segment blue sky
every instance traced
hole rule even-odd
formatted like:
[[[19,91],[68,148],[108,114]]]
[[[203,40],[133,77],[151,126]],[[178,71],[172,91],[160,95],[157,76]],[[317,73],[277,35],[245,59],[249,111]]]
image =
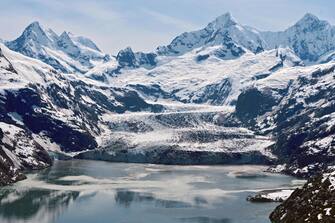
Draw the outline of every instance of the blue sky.
[[[51,28],[59,33],[65,30],[92,38],[104,52],[115,53],[120,49],[130,46],[136,50],[148,51],[153,50],[156,46],[167,44],[177,35],[183,32],[201,28],[216,17],[226,12],[231,12],[238,22],[263,30],[282,30],[294,23],[303,16],[306,12],[310,12],[335,25],[335,1],[327,0],[0,0],[0,38],[10,40],[18,36],[31,21],[40,21],[43,25]]]

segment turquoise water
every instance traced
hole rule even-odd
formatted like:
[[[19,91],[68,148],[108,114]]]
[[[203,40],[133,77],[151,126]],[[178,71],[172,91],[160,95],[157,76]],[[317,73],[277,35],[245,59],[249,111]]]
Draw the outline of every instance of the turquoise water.
[[[7,223],[80,223],[108,223],[112,222],[129,223],[189,223],[269,223],[268,216],[277,204],[273,203],[254,204],[246,201],[247,196],[261,190],[268,189],[292,187],[295,183],[294,178],[288,176],[265,173],[263,171],[265,167],[259,166],[171,166],[142,164],[112,163],[93,161],[74,160],[76,161],[57,161],[53,167],[46,170],[34,173],[28,175],[28,179],[11,186],[0,189],[0,223]]]

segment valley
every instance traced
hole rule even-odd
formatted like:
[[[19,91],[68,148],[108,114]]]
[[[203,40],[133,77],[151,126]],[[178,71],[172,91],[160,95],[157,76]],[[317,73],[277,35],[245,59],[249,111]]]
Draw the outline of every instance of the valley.
[[[46,188],[38,188],[39,184],[44,185],[44,180],[36,182],[32,172],[39,171],[37,175],[60,168],[63,175],[65,171],[60,164],[71,169],[71,165],[82,165],[86,171],[89,165],[108,165],[112,168],[142,167],[149,164],[166,165],[158,167],[170,172],[189,168],[222,169],[222,183],[226,178],[226,165],[267,165],[262,170],[267,177],[289,179],[296,177],[310,180],[298,189],[271,214],[271,219],[277,222],[290,222],[298,213],[292,211],[305,209],[296,201],[305,198],[316,210],[307,222],[313,222],[321,215],[334,216],[333,181],[335,161],[335,101],[335,62],[333,56],[335,49],[335,27],[309,13],[286,30],[278,32],[263,32],[239,23],[229,12],[218,17],[202,29],[181,34],[165,46],[160,46],[151,52],[135,52],[129,47],[114,55],[103,53],[92,40],[64,31],[60,35],[36,22],[29,24],[17,39],[0,43],[0,185],[6,188],[27,183],[34,183],[33,191]],[[64,188],[56,182],[49,186],[56,191],[61,187],[60,193],[55,193],[66,203],[79,196],[75,182],[73,190]],[[230,222],[230,219],[209,219],[192,215],[191,219],[181,215],[183,222],[195,222],[194,218],[202,222]],[[246,191],[258,192],[269,188],[257,187],[244,188],[239,197],[239,205],[245,205]],[[328,195],[325,214],[319,197]],[[4,189],[5,201],[18,198]],[[318,187],[322,194],[314,196],[310,190]],[[64,178],[74,182],[69,171]],[[47,193],[45,207],[51,202]],[[63,211],[56,208],[51,216]],[[276,188],[283,184],[279,182],[271,186]],[[95,161],[109,161],[113,164],[100,163]],[[276,175],[268,172],[285,174],[290,176]],[[154,201],[159,203],[170,204],[166,201]],[[28,197],[35,192],[27,191]],[[193,165],[214,165],[201,167]],[[302,222],[302,217],[294,222]],[[150,197],[150,203],[156,198]]]

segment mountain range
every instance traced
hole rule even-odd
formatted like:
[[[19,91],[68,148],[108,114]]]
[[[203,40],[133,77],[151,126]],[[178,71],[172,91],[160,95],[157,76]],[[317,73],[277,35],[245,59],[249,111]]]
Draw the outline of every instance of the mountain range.
[[[208,23],[205,28],[179,35],[167,46],[161,46],[149,53],[135,52],[129,47],[121,51],[115,56],[103,53],[91,39],[64,32],[60,35],[49,29],[44,28],[37,22],[30,24],[16,40],[0,42],[0,184],[4,185],[24,178],[23,170],[44,168],[52,164],[52,158],[65,159],[78,158],[111,161],[170,164],[263,164],[272,165],[271,171],[280,172],[300,177],[309,177],[329,171],[335,164],[335,83],[335,27],[311,14],[307,14],[290,28],[279,32],[264,32],[238,23],[229,12]],[[276,216],[289,209],[283,207]]]
[[[100,63],[107,62],[110,58],[110,56],[101,52],[94,42],[87,38],[80,36],[76,36],[69,32],[64,31],[61,35],[56,34],[53,30],[44,28],[38,22],[34,22],[26,27],[22,34],[16,39],[12,41],[6,41],[5,43],[8,48],[14,51],[21,53],[26,56],[38,59],[50,65],[56,69],[64,73],[71,73],[75,72],[80,73],[84,73],[89,69]]]
[[[75,35],[69,32],[64,32],[58,36],[52,29],[43,28],[38,22],[34,22],[29,25],[18,38],[12,41],[4,41],[6,46],[12,50],[19,52],[27,56],[41,60],[63,73],[85,73],[99,65],[105,67],[110,60],[114,67],[116,60],[119,66],[115,67],[112,72],[116,73],[123,67],[136,67],[143,66],[149,69],[157,65],[157,56],[175,56],[182,55],[195,49],[204,48],[212,46],[221,46],[220,52],[216,52],[218,56],[228,58],[241,56],[247,50],[256,54],[267,50],[287,47],[293,50],[295,54],[307,64],[325,63],[334,59],[335,43],[335,27],[330,24],[326,21],[321,20],[312,14],[308,13],[294,25],[283,31],[277,32],[263,32],[248,26],[242,25],[235,20],[229,12],[219,17],[218,17],[204,28],[196,31],[184,33],[178,36],[167,46],[160,46],[154,51],[150,53],[146,53],[140,52],[134,53],[129,47],[121,51],[114,57],[101,51],[94,42],[85,37]]]

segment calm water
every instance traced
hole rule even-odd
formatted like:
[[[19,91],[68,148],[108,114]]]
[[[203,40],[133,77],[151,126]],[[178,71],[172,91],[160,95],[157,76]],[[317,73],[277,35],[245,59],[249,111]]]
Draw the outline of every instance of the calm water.
[[[102,223],[189,223],[269,223],[268,215],[277,204],[270,203],[260,204],[255,204],[245,201],[248,195],[264,189],[292,187],[296,182],[293,177],[263,173],[264,167],[256,166],[172,166],[114,163],[110,163],[95,161],[58,161],[52,168],[29,175],[27,180],[18,183],[13,186],[0,189],[0,223],[77,223],[87,223],[91,222]]]

